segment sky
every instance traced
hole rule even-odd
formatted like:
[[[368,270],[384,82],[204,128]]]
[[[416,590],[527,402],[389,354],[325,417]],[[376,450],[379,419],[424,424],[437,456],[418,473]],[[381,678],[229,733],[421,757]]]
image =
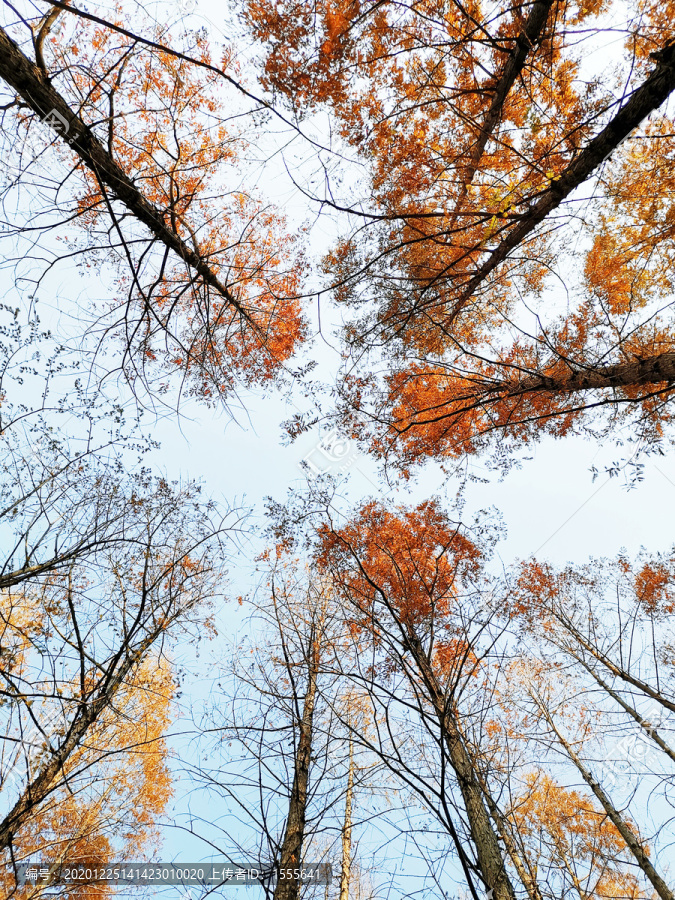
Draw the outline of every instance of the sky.
[[[507,569],[516,561],[533,555],[559,566],[625,551],[635,555],[643,545],[653,551],[668,551],[675,540],[668,511],[675,506],[675,460],[672,455],[644,460],[643,480],[630,490],[622,474],[611,479],[604,470],[623,455],[625,448],[600,447],[587,438],[573,437],[558,441],[548,438],[528,450],[523,466],[510,471],[503,479],[474,462],[472,473],[486,481],[470,483],[465,489],[463,518],[468,521],[481,510],[491,510],[490,515],[505,527],[505,536],[497,548],[499,560]],[[198,479],[209,497],[251,507],[251,534],[234,547],[230,567],[230,596],[234,598],[255,588],[255,557],[263,546],[264,510],[267,496],[282,502],[289,489],[300,489],[308,477],[302,459],[325,460],[318,445],[325,433],[315,429],[287,445],[280,422],[298,411],[312,412],[309,399],[294,395],[289,403],[277,393],[242,392],[242,409],[234,409],[234,415],[186,402],[179,417],[168,415],[146,427],[161,446],[144,460],[172,479]],[[383,485],[374,462],[348,447],[342,512],[367,497],[402,503],[416,503],[440,492],[452,507],[460,482],[446,478],[437,466],[430,465],[411,482],[394,488]],[[286,211],[291,227],[313,220],[301,195],[279,161],[260,170],[260,184]],[[223,648],[206,646],[198,659],[189,649],[180,660],[194,674],[181,703],[187,725],[191,713],[207,700],[213,681],[213,664]],[[319,359],[318,373],[327,378],[342,362],[332,332],[338,317],[322,299],[322,335],[318,331],[315,303],[309,313],[316,340],[308,354]],[[214,2],[183,0],[162,6],[172,14],[185,15],[190,27],[206,26],[218,41],[231,35],[231,24],[223,23],[222,5]],[[205,852],[198,843],[190,844],[183,831],[168,829],[162,856],[167,859]],[[205,799],[182,793],[178,782],[176,811],[184,823],[191,810],[204,819],[218,816]],[[228,640],[241,628],[241,611],[232,598],[217,611],[217,625]],[[321,221],[312,233],[311,246],[319,254],[334,236],[329,221]],[[41,301],[45,323],[59,323],[58,304],[48,299]],[[67,285],[74,299],[85,286],[73,272]],[[174,745],[181,754],[190,753],[190,746],[177,737]],[[175,734],[181,733],[183,719],[172,727]],[[255,896],[252,892],[232,892],[231,896]],[[301,159],[294,173],[306,173]],[[322,131],[320,121],[307,126]],[[600,472],[593,481],[592,466]],[[261,159],[269,152],[261,146]]]

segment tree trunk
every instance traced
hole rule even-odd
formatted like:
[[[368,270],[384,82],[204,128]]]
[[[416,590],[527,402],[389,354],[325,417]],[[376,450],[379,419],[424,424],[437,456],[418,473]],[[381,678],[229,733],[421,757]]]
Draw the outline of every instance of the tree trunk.
[[[280,877],[284,873],[291,875],[290,870],[298,869],[302,861],[302,849],[306,817],[306,809],[312,746],[313,720],[317,687],[318,663],[318,652],[312,647],[308,675],[308,684],[303,703],[298,744],[294,762],[294,776],[285,831],[279,855],[279,867],[280,873],[274,893],[274,900],[299,900],[301,881],[293,877]]]
[[[651,722],[645,722],[641,714],[606,683],[585,660],[575,653],[568,651],[573,658],[582,666],[607,693],[618,704],[634,719],[647,735],[659,748],[663,752],[675,763],[675,752],[663,739],[656,731]]]
[[[450,762],[456,777],[462,796],[476,853],[478,867],[485,885],[486,896],[494,900],[515,900],[515,893],[508,874],[498,839],[485,806],[482,788],[465,745],[463,737],[447,707],[447,699],[441,690],[421,643],[417,636],[408,632],[406,641],[425,682],[440,725],[442,737],[447,749]]]
[[[345,803],[345,814],[342,832],[342,856],[339,900],[349,900],[349,893],[351,869],[351,843],[352,821],[352,804],[354,777],[353,738],[350,734],[349,747],[349,766],[347,788]]]
[[[554,376],[550,377],[542,374],[529,375],[517,381],[506,381],[499,383],[496,389],[502,396],[514,396],[534,392],[571,393],[584,390],[627,387],[643,384],[661,384],[675,381],[675,352],[669,351],[656,356],[603,366],[589,366],[581,371],[570,371],[569,375]]]
[[[645,876],[653,886],[661,900],[675,900],[675,895],[656,870],[649,859],[639,840],[617,809],[613,805],[609,797],[582,762],[555,725],[551,716],[540,701],[536,701],[539,708],[560,743],[602,806],[609,818],[621,835],[627,847]]]
[[[509,822],[506,820],[483,780],[481,778],[481,785],[492,818],[511,861],[525,889],[530,900],[543,900],[536,878],[536,868],[533,873],[525,852],[521,853],[518,848],[517,843],[512,834]]]
[[[646,682],[632,675],[620,667],[586,640],[580,632],[564,622],[562,623],[578,642],[585,649],[603,666],[616,677],[635,687],[645,695],[655,700],[670,711],[675,712],[675,703],[662,694],[660,690],[654,688]]]
[[[494,900],[514,900],[515,894],[507,872],[497,837],[484,804],[483,793],[461,735],[450,715],[446,713],[439,716],[451,764],[455,773],[463,798],[472,837],[476,850],[478,866],[486,886],[486,895]]]
[[[514,83],[522,71],[527,58],[534,45],[539,42],[554,0],[535,0],[524,26],[511,51],[495,88],[491,102],[480,128],[479,134],[468,154],[468,162],[461,187],[452,215],[450,227],[453,226],[468,194],[468,187],[473,181],[486,146],[501,117],[505,101]]]
[[[445,326],[450,324],[477,289],[500,263],[534,231],[536,227],[578,187],[586,181],[593,172],[646,117],[664,102],[675,88],[675,44],[668,44],[659,53],[653,55],[657,60],[656,67],[643,84],[632,93],[628,101],[605,127],[549,186],[535,203],[518,216],[519,223],[512,227],[464,287]]]

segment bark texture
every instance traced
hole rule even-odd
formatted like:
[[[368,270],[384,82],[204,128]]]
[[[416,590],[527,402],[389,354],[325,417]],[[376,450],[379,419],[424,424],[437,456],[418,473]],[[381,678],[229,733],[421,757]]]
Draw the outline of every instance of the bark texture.
[[[347,789],[345,801],[345,815],[341,838],[341,844],[342,854],[340,888],[339,900],[349,900],[349,893],[351,873],[351,846],[352,824],[352,805],[354,778],[354,765],[353,738],[350,736],[349,747],[349,765]]]
[[[670,351],[656,356],[605,366],[589,366],[586,370],[571,371],[568,376],[552,377],[541,374],[532,375],[515,382],[504,382],[499,391],[511,396],[531,392],[549,391],[557,393],[563,393],[594,389],[627,387],[644,384],[661,384],[675,381],[675,352]]]

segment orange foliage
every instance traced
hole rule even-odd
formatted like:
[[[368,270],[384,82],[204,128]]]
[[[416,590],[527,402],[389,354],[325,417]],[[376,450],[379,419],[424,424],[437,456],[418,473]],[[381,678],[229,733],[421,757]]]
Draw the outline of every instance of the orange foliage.
[[[356,373],[346,400],[354,429],[383,457],[395,456],[404,474],[426,457],[456,457],[483,451],[491,436],[505,434],[515,448],[549,434],[559,437],[585,427],[592,413],[605,406],[612,412],[608,428],[635,416],[644,441],[658,441],[670,420],[671,383],[657,379],[575,388],[568,385],[573,375],[675,351],[675,335],[668,300],[674,290],[675,239],[673,122],[657,117],[611,153],[592,192],[597,198],[576,227],[569,203],[531,232],[476,286],[471,282],[545,195],[551,194],[617,107],[609,76],[585,74],[584,44],[603,37],[610,0],[553,1],[517,64],[518,76],[508,83],[518,44],[538,4],[416,3],[247,0],[247,16],[253,32],[266,45],[265,84],[286,97],[298,112],[324,104],[336,119],[344,140],[355,146],[370,177],[366,217],[351,236],[341,238],[323,261],[339,300],[364,311],[347,326],[347,339],[359,349],[386,348],[384,378],[369,377],[366,389]],[[649,53],[663,49],[675,35],[672,4],[639,0],[630,38],[613,61],[625,82],[638,85],[656,65]],[[566,283],[565,301],[539,302],[553,269]]]
[[[635,595],[639,604],[649,615],[660,616],[669,615],[675,613],[675,581],[674,560],[655,560],[645,563],[635,575],[634,582]]]
[[[599,14],[604,3],[554,3],[546,26],[521,75],[525,90],[510,92],[502,105],[496,143],[482,152],[476,177],[471,156],[508,53],[522,31],[529,8],[504,4],[488,11],[480,2],[447,5],[436,0],[403,4],[292,0],[281,6],[272,0],[248,0],[248,19],[256,36],[266,44],[265,83],[289,98],[299,112],[321,102],[330,105],[345,139],[356,146],[371,168],[372,197],[379,213],[401,218],[389,221],[374,252],[393,252],[401,275],[411,287],[428,288],[433,325],[452,302],[446,285],[458,286],[473,272],[490,238],[507,224],[506,217],[551,183],[580,145],[600,104],[593,85],[583,87],[577,62],[564,35],[567,25],[577,26]],[[419,349],[428,349],[439,341],[438,329],[425,327],[425,316],[416,316],[410,328],[403,323],[410,310],[407,287],[388,287],[380,319],[401,325],[405,339]],[[536,114],[530,98],[537,97]]]
[[[531,870],[543,874],[548,870],[550,882],[560,879],[561,896],[568,892],[561,886],[566,883],[581,897],[592,897],[598,900],[637,900],[641,896],[639,880],[632,874],[624,840],[604,812],[596,811],[591,798],[576,791],[565,788],[548,775],[539,772],[526,777],[526,790],[521,796],[514,799],[509,817],[524,840],[530,857]]]
[[[549,626],[555,613],[572,614],[578,597],[583,602],[585,610],[599,609],[602,596],[615,594],[642,621],[661,619],[675,612],[675,557],[671,554],[651,554],[641,553],[633,566],[623,555],[613,560],[596,560],[586,566],[572,567],[557,571],[548,564],[533,559],[522,563],[517,582],[509,597],[510,614],[531,626],[535,621]]]
[[[477,677],[479,665],[479,661],[468,641],[464,639],[453,638],[449,640],[436,640],[435,645],[433,663],[435,671],[441,680],[450,680],[461,670],[467,670]]]
[[[53,59],[70,91],[83,100],[79,114],[86,120],[106,123],[95,130],[113,159],[134,182],[139,191],[163,216],[165,225],[197,253],[235,299],[239,310],[176,257],[157,257],[143,283],[147,264],[132,276],[125,273],[118,278],[119,303],[126,304],[125,294],[143,309],[145,292],[154,306],[139,333],[140,349],[147,362],[157,361],[170,371],[179,368],[189,374],[194,391],[206,399],[231,391],[236,373],[257,384],[271,380],[304,338],[304,321],[298,299],[301,268],[297,256],[297,237],[287,233],[283,216],[241,188],[240,159],[248,152],[246,138],[227,122],[227,104],[216,90],[223,84],[217,75],[161,51],[136,46],[131,39],[78,18],[70,35],[53,34],[48,41]],[[77,222],[92,234],[109,229],[108,198],[104,197],[99,181],[89,169],[81,168],[85,184],[76,201]],[[189,52],[203,63],[213,63],[205,36],[195,33]],[[163,335],[154,339],[158,321],[168,328],[169,319],[177,321],[168,348]],[[224,51],[221,68],[236,79],[239,73],[229,50]],[[125,25],[120,8],[112,21]],[[161,42],[163,33],[155,27],[154,39]],[[79,50],[76,66],[71,58],[76,46]],[[119,252],[119,263],[126,265],[124,252]]]
[[[171,777],[166,761],[167,748],[163,736],[170,722],[170,709],[174,688],[171,670],[165,661],[147,658],[130,681],[117,693],[113,708],[108,709],[89,731],[85,740],[65,764],[67,784],[50,795],[14,838],[14,855],[17,862],[29,857],[53,864],[78,861],[91,866],[102,865],[117,858],[136,858],[156,846],[159,840],[159,832],[155,824],[164,811],[172,794]],[[96,900],[114,895],[115,887],[99,885],[62,886],[60,895],[69,900]],[[28,886],[11,895],[19,900],[33,896]],[[13,883],[11,873],[4,871],[4,887]]]
[[[434,500],[409,509],[401,508],[391,511],[379,503],[371,502],[362,507],[357,516],[344,528],[332,532],[326,525],[320,530],[321,544],[318,561],[320,567],[329,571],[358,607],[355,619],[362,627],[366,628],[375,605],[385,604],[405,626],[412,629],[433,623],[436,628],[450,627],[450,614],[461,601],[462,594],[480,574],[482,554],[478,547],[463,534],[458,523],[452,521]],[[441,662],[447,660],[452,645],[447,643],[438,647]]]

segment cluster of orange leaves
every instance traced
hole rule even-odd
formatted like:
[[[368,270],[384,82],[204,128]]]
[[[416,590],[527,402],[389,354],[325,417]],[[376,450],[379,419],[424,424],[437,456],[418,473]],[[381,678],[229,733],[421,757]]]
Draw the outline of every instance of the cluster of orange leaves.
[[[341,127],[343,136],[357,147],[372,168],[373,198],[383,213],[404,217],[400,223],[393,221],[383,243],[396,247],[397,263],[413,284],[424,285],[448,279],[455,285],[476,267],[495,219],[537,192],[562,170],[590,126],[581,125],[599,109],[591,91],[579,87],[578,62],[570,54],[562,29],[549,27],[522,77],[527,89],[510,93],[502,112],[499,143],[484,153],[476,179],[467,172],[468,158],[491,100],[491,92],[509,51],[524,26],[522,9],[510,6],[488,12],[479,1],[461,5],[429,0],[413,4],[369,4],[360,0],[338,4],[331,0],[278,3],[273,0],[248,0],[248,18],[257,37],[266,43],[265,77],[267,85],[284,94],[301,110],[315,104],[329,104]],[[559,2],[551,12],[551,21],[577,26],[601,12],[602,0],[589,3]],[[456,221],[457,203],[464,209],[482,211]],[[490,41],[474,24],[489,19]],[[437,211],[443,213],[434,219],[414,216]],[[537,96],[537,114],[533,117],[531,98]],[[454,241],[451,236],[457,227],[462,234]]]
[[[643,555],[633,565],[623,556],[604,563],[599,562],[580,568],[568,567],[557,572],[550,564],[533,559],[522,563],[516,586],[510,596],[509,607],[511,615],[531,624],[536,621],[549,628],[554,610],[570,611],[573,607],[572,600],[577,595],[583,599],[599,598],[604,593],[612,590],[610,585],[614,584],[617,594],[625,597],[641,618],[662,619],[675,612],[675,557],[667,554]]]
[[[444,665],[448,664],[453,645],[447,634],[453,630],[452,616],[464,593],[481,572],[482,554],[476,545],[463,534],[459,523],[453,522],[436,501],[428,501],[416,507],[391,510],[376,502],[366,503],[346,526],[338,530],[322,527],[320,551],[317,560],[320,569],[330,572],[334,584],[349,595],[354,605],[354,626],[359,629],[368,629],[381,616],[393,615],[403,626],[413,631],[419,627],[435,627],[445,642],[438,645],[439,661]],[[383,613],[383,604],[391,612]]]
[[[583,369],[657,355],[675,347],[672,325],[653,307],[672,294],[675,236],[672,124],[665,117],[648,125],[644,139],[620,149],[617,164],[602,170],[603,210],[586,223],[591,238],[578,288],[586,295],[558,320],[542,313],[538,333],[512,334],[519,292],[538,298],[556,255],[546,236],[533,236],[491,275],[486,296],[461,307],[461,291],[481,263],[541,194],[547,191],[592,136],[612,99],[601,79],[583,81],[580,48],[568,32],[602,32],[608,0],[554,3],[546,26],[504,104],[492,137],[477,158],[472,157],[501,72],[531,7],[443,3],[433,0],[412,4],[248,0],[247,16],[255,34],[266,45],[265,76],[267,86],[283,94],[300,110],[322,104],[330,107],[346,140],[356,147],[370,169],[370,205],[390,219],[340,240],[324,261],[341,302],[374,302],[374,319],[359,320],[349,331],[350,340],[367,344],[375,334],[401,342],[405,363],[397,365],[375,397],[384,438],[376,425],[364,431],[382,456],[393,440],[407,470],[418,459],[476,453],[486,445],[481,436],[504,431],[519,445],[546,433],[562,436],[581,424],[597,403],[565,388],[571,365]],[[638,64],[637,80],[654,66],[648,56],[672,35],[673,4],[639,0],[639,23],[626,46],[626,64]],[[671,416],[664,403],[666,385],[626,384],[601,395],[618,420],[635,410],[658,440]],[[510,391],[519,374],[534,372],[557,381],[550,390]],[[411,350],[422,357],[410,363]]]
[[[219,76],[161,51],[135,47],[131,39],[78,19],[69,40],[54,34],[50,47],[55,61],[76,96],[85,98],[80,112],[85,120],[104,122],[95,130],[112,156],[145,196],[164,216],[165,224],[207,263],[245,311],[244,316],[214,289],[208,287],[179,260],[164,262],[160,279],[152,272],[154,316],[167,322],[172,315],[180,321],[173,350],[168,353],[148,341],[143,349],[145,360],[154,361],[161,355],[169,369],[181,367],[192,377],[195,391],[206,396],[231,390],[233,371],[254,382],[270,381],[304,338],[304,321],[298,299],[301,268],[297,264],[297,238],[287,232],[282,214],[238,188],[242,177],[237,165],[247,146],[244,136],[227,123]],[[97,179],[83,168],[85,186],[77,201],[78,222],[91,231],[107,218],[107,206]],[[206,39],[197,33],[190,54],[206,63],[213,63]],[[133,277],[121,275],[117,283],[121,296],[139,294]],[[225,50],[220,67],[236,78],[240,74],[229,50]],[[115,24],[124,25],[122,12],[118,9]],[[164,36],[157,28],[154,38],[161,42]],[[77,65],[72,63],[77,48]]]

